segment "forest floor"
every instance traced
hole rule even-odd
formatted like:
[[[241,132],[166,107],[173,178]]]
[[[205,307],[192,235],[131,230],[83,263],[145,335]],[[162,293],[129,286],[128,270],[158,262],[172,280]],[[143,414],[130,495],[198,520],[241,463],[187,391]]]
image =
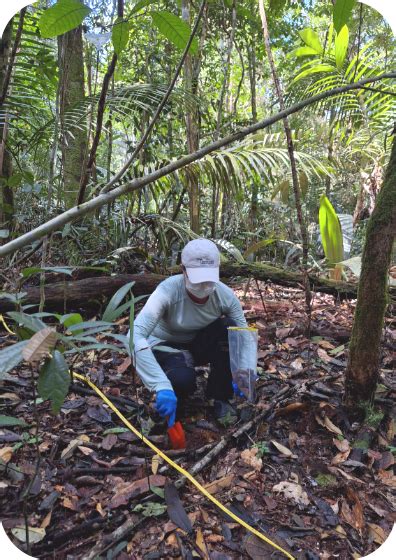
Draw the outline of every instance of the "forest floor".
[[[301,290],[253,282],[233,285],[243,304],[247,318],[259,328],[259,361],[258,402],[253,406],[238,400],[239,422],[225,429],[215,423],[210,405],[204,398],[205,368],[200,368],[199,389],[185,405],[181,419],[186,432],[187,449],[168,453],[187,471],[197,472],[196,477],[221,503],[297,558],[359,558],[375,550],[386,539],[396,518],[395,435],[394,400],[396,388],[394,352],[396,327],[388,315],[384,332],[381,374],[375,408],[366,412],[366,418],[349,418],[342,406],[343,374],[345,370],[347,345],[355,301],[335,302],[333,297],[315,293],[310,337],[304,334],[304,296]],[[285,558],[279,553],[223,514],[188,482],[178,489],[178,497],[173,485],[181,476],[173,469],[153,458],[153,453],[127,429],[101,399],[76,380],[58,416],[51,413],[49,402],[38,401],[40,462],[37,476],[30,368],[23,364],[1,382],[1,413],[23,419],[27,424],[0,429],[0,466],[2,473],[0,492],[2,522],[11,539],[22,548],[25,536],[25,508],[34,558],[78,559],[83,558],[129,559],[206,558],[211,560]],[[74,364],[74,370],[90,377],[139,430],[143,430],[159,448],[168,452],[169,444],[165,426],[154,411],[152,395],[133,377],[126,361],[106,350],[90,352]],[[0,332],[1,346],[15,341],[7,332]],[[119,332],[127,331],[128,319],[119,320]],[[23,497],[28,488],[29,500]]]

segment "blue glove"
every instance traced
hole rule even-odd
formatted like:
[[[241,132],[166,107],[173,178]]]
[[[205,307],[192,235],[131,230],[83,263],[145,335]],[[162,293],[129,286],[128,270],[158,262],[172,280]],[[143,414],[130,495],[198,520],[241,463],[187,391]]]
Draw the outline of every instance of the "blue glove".
[[[234,393],[236,396],[246,398],[245,394],[239,389],[238,385],[234,382],[232,384]]]
[[[157,392],[156,401],[156,409],[162,417],[163,416],[168,417],[168,426],[171,427],[173,426],[175,422],[177,402],[177,398],[173,390],[161,390]]]

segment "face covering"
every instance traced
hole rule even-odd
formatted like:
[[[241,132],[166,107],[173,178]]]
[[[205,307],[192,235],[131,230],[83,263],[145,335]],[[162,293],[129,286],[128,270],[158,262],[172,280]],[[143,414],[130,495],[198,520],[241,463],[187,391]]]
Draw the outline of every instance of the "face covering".
[[[186,288],[191,294],[200,299],[202,299],[210,295],[214,291],[216,282],[204,282],[192,284],[186,276],[185,283],[186,281]]]

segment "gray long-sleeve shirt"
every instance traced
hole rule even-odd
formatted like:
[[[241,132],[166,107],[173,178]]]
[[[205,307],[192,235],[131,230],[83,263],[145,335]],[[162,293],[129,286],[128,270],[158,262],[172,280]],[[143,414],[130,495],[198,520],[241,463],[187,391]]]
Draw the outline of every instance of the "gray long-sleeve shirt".
[[[172,390],[172,386],[166,375],[155,358],[151,348],[157,345],[166,345],[166,342],[179,343],[187,343],[193,340],[197,332],[222,316],[230,317],[235,321],[237,326],[243,327],[247,326],[240,302],[231,289],[221,282],[217,283],[214,291],[205,304],[194,303],[186,291],[184,277],[180,274],[169,278],[160,283],[148,300],[134,322],[134,338],[135,362],[137,371],[146,386],[153,391],[168,389]]]

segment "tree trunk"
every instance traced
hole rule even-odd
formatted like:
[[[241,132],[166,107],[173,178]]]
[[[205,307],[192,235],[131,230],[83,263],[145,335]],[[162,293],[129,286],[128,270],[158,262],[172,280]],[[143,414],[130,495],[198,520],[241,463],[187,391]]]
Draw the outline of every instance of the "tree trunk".
[[[190,220],[190,227],[192,231],[198,234],[200,233],[200,215],[199,184],[197,174],[188,173],[186,176],[189,194]],[[186,115],[185,119],[186,123],[187,143],[188,153],[192,153],[198,150],[199,146],[199,110],[195,102],[192,107],[186,107],[185,111]],[[184,82],[186,92],[197,94],[198,84],[198,75],[194,76],[192,54],[187,54],[184,65]],[[190,18],[191,0],[182,0],[182,17],[190,26]]]
[[[79,122],[77,126],[73,126],[70,112],[73,108],[84,100],[84,74],[82,25],[58,37],[59,78],[60,84],[60,108],[61,142],[64,194],[64,200],[66,209],[74,207],[84,166],[84,161],[87,148],[87,136],[86,123]]]
[[[391,155],[382,187],[378,195],[375,208],[369,220],[367,230],[362,259],[362,267],[359,284],[357,301],[351,339],[345,384],[345,402],[347,406],[355,406],[362,402],[373,402],[379,374],[380,348],[384,316],[387,303],[387,294],[388,272],[393,244],[396,233],[396,136],[393,136],[393,142]]]
[[[4,228],[10,230],[10,219],[13,220],[13,206],[9,205],[12,192],[7,183],[11,166],[7,164],[10,158],[8,152],[5,147],[6,143],[7,127],[7,115],[3,108],[4,100],[0,105],[0,195],[0,229]],[[13,19],[11,19],[4,31],[2,38],[0,38],[0,96],[4,89],[11,50]],[[7,239],[0,237],[0,244]]]
[[[250,87],[251,109],[252,124],[257,122],[257,109],[256,86],[256,66],[255,45],[253,40],[248,47],[248,67]],[[256,229],[257,225],[258,203],[259,182],[254,178],[252,182],[250,217],[250,225],[252,233]],[[253,2],[250,8],[253,9]]]
[[[300,228],[302,244],[302,262],[304,270],[307,271],[308,261],[308,235],[305,221],[302,210],[301,193],[297,171],[297,166],[295,158],[294,144],[288,118],[286,116],[283,121],[290,163],[294,196],[298,221]],[[283,93],[276,69],[271,49],[267,20],[263,0],[259,0],[259,8],[262,24],[265,46],[276,91],[281,112],[285,109]],[[306,312],[310,318],[310,307],[311,297],[309,283],[305,281],[306,295]]]

